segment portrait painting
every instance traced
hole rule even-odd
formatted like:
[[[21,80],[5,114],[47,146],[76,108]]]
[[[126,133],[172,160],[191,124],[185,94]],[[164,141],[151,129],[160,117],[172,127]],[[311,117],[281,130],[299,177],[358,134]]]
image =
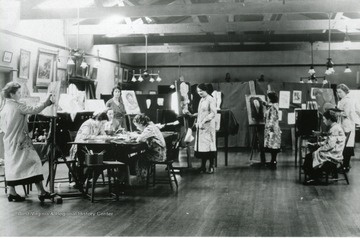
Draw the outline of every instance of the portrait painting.
[[[20,52],[19,72],[19,78],[24,79],[29,79],[30,71],[30,59],[31,53],[32,52],[21,49]]]
[[[320,113],[324,113],[327,109],[331,108],[335,108],[336,105],[335,100],[335,96],[334,92],[332,88],[311,88],[313,89],[313,93],[316,101],[317,107]]]
[[[127,114],[139,114],[141,113],[140,109],[135,92],[131,90],[122,90],[121,95],[124,105],[126,113]]]
[[[246,105],[248,117],[249,125],[260,125],[265,124],[265,110],[266,110],[263,104],[266,100],[264,95],[245,95]]]

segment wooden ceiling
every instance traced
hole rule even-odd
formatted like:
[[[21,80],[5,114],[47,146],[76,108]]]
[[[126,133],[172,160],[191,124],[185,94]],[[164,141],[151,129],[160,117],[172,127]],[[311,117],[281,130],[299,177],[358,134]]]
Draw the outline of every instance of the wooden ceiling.
[[[252,51],[276,51],[309,50],[311,41],[317,50],[327,50],[330,36],[332,50],[360,50],[360,0],[167,0],[74,0],[67,5],[75,5],[73,8],[65,8],[55,7],[58,0],[22,0],[21,19],[26,20],[49,19],[62,19],[66,20],[65,34],[74,35],[82,34],[93,35],[94,45],[104,45],[115,44],[120,46],[123,53],[145,53],[193,52]],[[122,16],[117,22],[107,23],[101,22],[111,16]],[[352,43],[348,47],[343,43],[345,38],[346,32]],[[76,1],[87,3],[83,6],[76,7]],[[148,47],[144,46],[147,37]],[[65,1],[61,0],[65,6]]]

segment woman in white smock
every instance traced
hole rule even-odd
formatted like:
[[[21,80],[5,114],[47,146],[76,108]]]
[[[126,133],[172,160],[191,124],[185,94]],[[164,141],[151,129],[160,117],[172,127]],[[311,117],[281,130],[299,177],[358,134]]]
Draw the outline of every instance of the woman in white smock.
[[[350,170],[350,160],[351,156],[354,156],[355,134],[355,117],[356,119],[355,100],[351,99],[349,94],[350,90],[345,84],[339,84],[337,87],[337,92],[339,99],[337,107],[344,112],[341,115],[341,124],[345,133],[350,133],[349,138],[344,150],[343,155],[344,156],[343,165],[345,170],[348,171]]]

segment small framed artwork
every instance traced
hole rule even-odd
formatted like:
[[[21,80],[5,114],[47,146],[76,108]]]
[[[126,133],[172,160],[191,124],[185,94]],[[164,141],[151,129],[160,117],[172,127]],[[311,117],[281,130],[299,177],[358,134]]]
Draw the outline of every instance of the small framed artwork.
[[[128,69],[124,68],[123,75],[123,82],[127,82],[128,81],[128,77],[129,73]]]
[[[37,68],[36,77],[34,81],[34,86],[48,86],[51,82],[53,79],[54,71],[56,62],[56,58],[57,52],[44,49],[39,49],[39,51],[37,61]]]
[[[11,63],[12,59],[12,57],[13,53],[8,51],[4,51],[3,57],[2,61],[4,62]]]
[[[66,81],[66,77],[67,77],[66,73],[66,69],[60,68],[58,68],[57,71],[57,76],[56,81]]]
[[[301,104],[302,96],[302,91],[294,90],[293,93],[293,103],[296,104]]]
[[[30,65],[31,53],[32,52],[21,49],[20,52],[19,72],[19,78],[24,79],[29,79],[30,71]]]
[[[152,95],[156,95],[157,93],[157,91],[155,90],[149,90],[149,94]]]

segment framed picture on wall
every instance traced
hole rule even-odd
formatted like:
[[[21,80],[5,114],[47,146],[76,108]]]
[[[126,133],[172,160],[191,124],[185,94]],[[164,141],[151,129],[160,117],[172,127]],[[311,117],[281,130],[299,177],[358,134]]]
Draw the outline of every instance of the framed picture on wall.
[[[53,78],[54,71],[56,63],[56,57],[57,53],[54,51],[43,49],[39,49],[37,61],[36,74],[36,76],[34,80],[34,85],[37,86],[46,86],[50,84]]]
[[[4,51],[3,57],[2,61],[4,62],[11,63],[12,59],[12,57],[13,53],[8,51]]]
[[[123,75],[123,82],[127,82],[128,81],[128,77],[129,73],[128,69],[124,68]]]
[[[19,78],[24,79],[29,79],[30,71],[30,66],[31,52],[26,50],[21,49],[20,52],[19,72]]]

